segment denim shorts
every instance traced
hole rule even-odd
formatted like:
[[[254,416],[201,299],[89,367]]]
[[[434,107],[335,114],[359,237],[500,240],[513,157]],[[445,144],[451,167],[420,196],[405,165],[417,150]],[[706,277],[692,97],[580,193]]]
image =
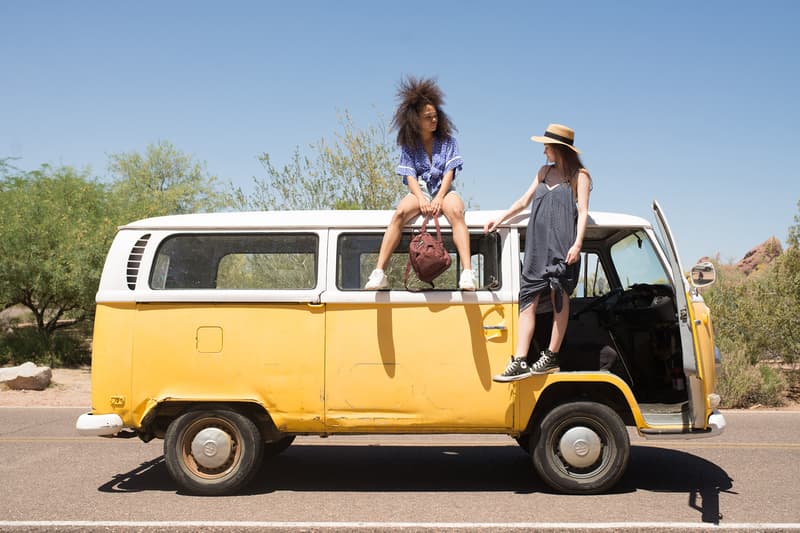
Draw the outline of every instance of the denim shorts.
[[[427,184],[424,180],[418,179],[418,184],[422,192],[426,199],[430,202],[432,201],[432,196],[428,189]],[[450,193],[457,192],[453,184],[451,183],[450,187],[446,195],[449,195]]]

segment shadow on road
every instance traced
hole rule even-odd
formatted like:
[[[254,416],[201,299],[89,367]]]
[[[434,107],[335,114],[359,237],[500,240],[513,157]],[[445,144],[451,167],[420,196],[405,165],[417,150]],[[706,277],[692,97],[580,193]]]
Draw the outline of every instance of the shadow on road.
[[[535,474],[529,456],[517,446],[432,446],[294,445],[282,454],[265,460],[258,475],[242,494],[253,495],[284,491],[332,492],[339,491],[389,492],[482,491],[498,491],[518,493],[554,493]],[[704,459],[686,452],[647,446],[632,446],[630,467],[612,493],[622,494],[639,490],[687,494],[687,504],[701,513],[704,523],[718,523],[720,519],[719,493],[732,489],[732,480],[723,469]],[[112,479],[97,490],[104,492],[176,491],[177,487],[168,474],[162,455]]]
[[[701,512],[703,522],[718,524],[722,517],[719,500],[720,492],[731,492],[733,481],[726,471],[710,461],[682,451],[644,446],[632,446],[630,466],[615,490],[621,491],[646,490],[656,492],[687,493],[689,507]]]
[[[535,474],[529,456],[517,446],[362,446],[315,446],[294,446],[281,455],[265,461],[260,474],[250,487],[250,492],[268,492],[284,490],[301,491],[377,491],[381,492],[410,491],[507,491],[521,493],[539,492],[548,490]]]
[[[114,493],[120,493],[137,492],[157,490],[174,491],[176,487],[166,468],[164,457],[163,455],[141,464],[132,470],[126,473],[114,475],[112,479],[98,488],[99,492]]]

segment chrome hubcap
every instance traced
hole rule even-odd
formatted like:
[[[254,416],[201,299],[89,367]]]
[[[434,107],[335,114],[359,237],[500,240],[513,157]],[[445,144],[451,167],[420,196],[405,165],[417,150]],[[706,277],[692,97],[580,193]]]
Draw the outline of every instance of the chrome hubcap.
[[[197,464],[204,468],[211,469],[219,468],[227,462],[230,456],[232,448],[232,441],[229,434],[217,428],[206,428],[196,434],[191,444],[191,450],[192,456]]]
[[[577,426],[570,429],[563,434],[559,442],[559,451],[564,461],[574,468],[585,468],[595,464],[602,452],[602,442],[598,434],[589,428],[581,426]]]

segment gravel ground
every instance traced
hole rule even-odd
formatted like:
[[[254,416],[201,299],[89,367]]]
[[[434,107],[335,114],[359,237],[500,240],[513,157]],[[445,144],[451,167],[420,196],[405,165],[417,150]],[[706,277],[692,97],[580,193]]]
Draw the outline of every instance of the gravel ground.
[[[86,368],[68,369],[58,368],[52,370],[52,376],[51,385],[43,391],[27,390],[18,391],[4,389],[0,390],[0,407],[83,407],[90,408],[91,402],[91,393],[90,370],[87,366]]]

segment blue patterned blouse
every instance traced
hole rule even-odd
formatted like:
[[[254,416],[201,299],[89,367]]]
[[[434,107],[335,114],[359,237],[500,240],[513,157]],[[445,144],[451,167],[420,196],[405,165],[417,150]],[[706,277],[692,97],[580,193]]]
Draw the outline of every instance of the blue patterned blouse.
[[[450,170],[454,170],[453,180],[455,180],[456,171],[461,171],[463,164],[463,159],[460,154],[456,140],[453,136],[443,140],[434,136],[432,151],[432,163],[429,159],[425,148],[421,145],[411,148],[402,145],[400,161],[395,172],[403,177],[403,183],[407,185],[407,176],[412,176],[424,181],[431,196],[435,196],[440,190],[444,175]]]

